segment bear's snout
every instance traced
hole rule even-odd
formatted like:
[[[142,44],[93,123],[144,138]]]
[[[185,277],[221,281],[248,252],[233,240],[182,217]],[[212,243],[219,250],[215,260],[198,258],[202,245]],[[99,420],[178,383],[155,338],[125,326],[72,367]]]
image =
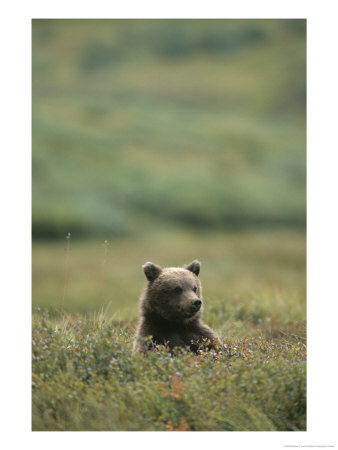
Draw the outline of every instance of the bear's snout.
[[[198,299],[194,301],[193,302],[192,304],[193,306],[196,310],[197,311],[201,308],[202,302],[200,299]]]

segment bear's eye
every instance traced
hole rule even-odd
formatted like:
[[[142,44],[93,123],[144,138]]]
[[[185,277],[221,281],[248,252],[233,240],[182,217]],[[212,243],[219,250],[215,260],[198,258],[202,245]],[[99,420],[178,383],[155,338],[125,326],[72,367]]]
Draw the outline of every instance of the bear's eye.
[[[176,287],[174,290],[175,293],[177,294],[181,294],[182,292],[182,288],[180,287]]]
[[[196,294],[197,291],[197,289],[196,285],[193,289],[193,290]]]

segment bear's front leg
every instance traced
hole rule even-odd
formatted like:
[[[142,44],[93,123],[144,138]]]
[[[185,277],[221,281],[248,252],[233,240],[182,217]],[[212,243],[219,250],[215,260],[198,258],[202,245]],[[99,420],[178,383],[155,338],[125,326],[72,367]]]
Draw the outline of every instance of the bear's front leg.
[[[206,346],[204,343],[204,347],[208,349],[209,350],[219,350],[222,346],[222,344],[220,340],[217,336],[213,331],[213,330],[203,323],[199,323],[197,328],[198,334],[198,340],[202,345],[203,347],[203,341],[205,340],[209,341]]]

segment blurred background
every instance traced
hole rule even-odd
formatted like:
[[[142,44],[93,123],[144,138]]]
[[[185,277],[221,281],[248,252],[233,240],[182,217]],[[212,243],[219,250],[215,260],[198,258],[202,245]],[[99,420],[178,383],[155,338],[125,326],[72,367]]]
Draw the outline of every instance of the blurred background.
[[[33,122],[33,199],[32,222],[33,244],[33,306],[60,308],[62,301],[66,311],[86,313],[109,305],[111,313],[122,319],[134,320],[137,315],[137,300],[145,279],[140,266],[147,260],[163,265],[181,265],[195,258],[202,260],[201,276],[209,306],[206,313],[211,321],[221,324],[231,316],[233,323],[246,321],[273,321],[273,310],[278,305],[285,320],[304,320],[305,314],[306,143],[306,21],[297,19],[240,20],[43,20],[32,20]]]

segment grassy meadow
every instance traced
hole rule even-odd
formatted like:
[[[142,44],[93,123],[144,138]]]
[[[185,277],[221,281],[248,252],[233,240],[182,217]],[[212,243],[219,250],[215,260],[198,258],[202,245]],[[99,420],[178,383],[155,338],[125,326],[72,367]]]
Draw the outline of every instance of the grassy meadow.
[[[32,429],[43,431],[105,430],[110,431],[298,431],[306,429],[306,167],[305,161],[306,25],[304,20],[36,20],[32,27],[33,115],[32,190],[32,334],[33,382]],[[214,328],[224,345],[220,352],[194,355],[181,350],[173,359],[163,347],[145,357],[131,354],[138,314],[138,299],[146,281],[141,266],[147,260],[163,266],[180,266],[194,259],[200,259],[204,304],[204,321]]]
[[[224,348],[222,353],[202,353],[196,356],[183,350],[173,358],[163,347],[145,356],[132,354],[133,328],[126,323],[116,322],[100,314],[92,318],[65,317],[61,320],[40,313],[33,316],[33,430],[52,431],[296,431],[306,430],[306,379],[305,348],[303,338],[294,334],[273,339],[260,336],[255,338],[239,335],[223,339]]]
[[[33,25],[33,162],[33,235],[35,239],[62,238],[69,232],[84,237],[101,235],[108,240],[113,236],[141,236],[171,226],[208,230],[254,226],[305,226],[305,80],[305,22],[301,20],[73,20],[34,20]]]
[[[306,426],[306,402],[305,245],[303,233],[277,230],[270,232],[245,232],[211,236],[189,233],[177,235],[157,236],[142,242],[129,240],[109,243],[108,247],[98,242],[71,242],[68,258],[66,242],[40,243],[33,248],[34,271],[33,348],[33,430],[203,430],[207,431],[284,430],[304,430]],[[204,319],[215,329],[224,345],[221,355],[209,354],[194,355],[183,352],[173,359],[165,349],[145,357],[131,354],[138,312],[138,298],[146,280],[140,265],[147,259],[166,265],[188,263],[197,252],[202,261],[201,278],[205,300]],[[63,300],[65,313],[60,314]]]

